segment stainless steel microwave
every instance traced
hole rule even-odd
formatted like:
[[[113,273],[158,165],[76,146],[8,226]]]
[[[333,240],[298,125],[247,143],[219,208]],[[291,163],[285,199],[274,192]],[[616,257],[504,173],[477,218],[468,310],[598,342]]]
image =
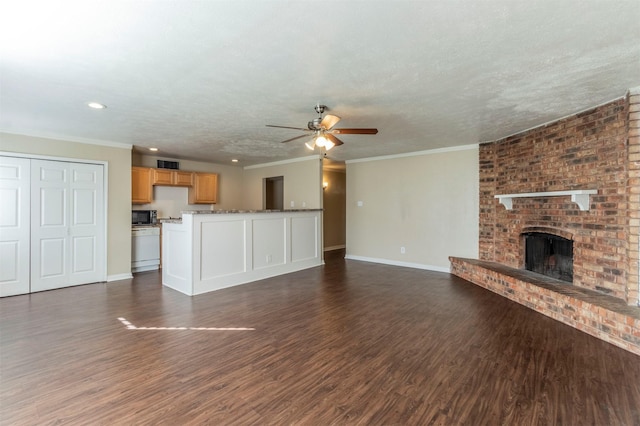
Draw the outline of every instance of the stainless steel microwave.
[[[157,222],[157,210],[132,210],[132,225],[155,225]]]

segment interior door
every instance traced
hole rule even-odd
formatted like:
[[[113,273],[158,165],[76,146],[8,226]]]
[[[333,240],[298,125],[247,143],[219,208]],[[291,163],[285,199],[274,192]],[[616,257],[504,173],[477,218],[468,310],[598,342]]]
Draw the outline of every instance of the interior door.
[[[31,278],[31,291],[40,291],[105,280],[104,250],[103,166],[97,165],[41,160],[32,160],[31,167]]]
[[[30,266],[30,160],[24,158],[4,157],[0,158],[0,297],[29,293]]]
[[[106,280],[105,259],[105,243],[103,181],[103,166],[91,164],[69,163],[70,185],[70,215],[69,222],[70,250],[69,257],[70,261],[69,278],[70,285],[74,285],[102,281]]]
[[[69,181],[68,164],[63,162],[39,160],[32,160],[32,191],[31,195],[32,227],[31,250],[32,254],[31,281],[31,291],[38,291],[58,288],[70,285],[68,279],[68,258],[69,236],[70,232],[68,219],[69,215]]]

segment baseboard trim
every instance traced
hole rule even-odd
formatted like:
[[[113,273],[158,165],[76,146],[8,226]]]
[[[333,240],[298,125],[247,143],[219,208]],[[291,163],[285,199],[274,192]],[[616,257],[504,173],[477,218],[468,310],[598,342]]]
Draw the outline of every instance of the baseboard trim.
[[[109,275],[107,277],[107,282],[118,281],[120,280],[131,279],[133,278],[133,275],[130,273],[123,273],[125,274],[121,274]]]
[[[420,269],[438,272],[442,272],[449,273],[450,269],[447,267],[442,267],[431,265],[399,261],[387,259],[358,256],[350,255],[346,255],[344,259],[363,261],[367,262],[384,264],[388,265],[406,267],[417,269]]]
[[[336,245],[334,246],[326,247],[325,246],[323,251],[330,251],[340,249],[345,249],[346,247],[346,245]]]

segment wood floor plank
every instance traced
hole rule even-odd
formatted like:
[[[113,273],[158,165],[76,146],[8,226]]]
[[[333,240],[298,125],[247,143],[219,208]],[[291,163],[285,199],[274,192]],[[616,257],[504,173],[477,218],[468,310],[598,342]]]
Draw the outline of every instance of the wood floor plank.
[[[0,424],[15,425],[163,425],[283,425],[559,424],[640,425],[640,358],[448,274],[347,260],[339,252],[328,254],[325,266],[190,298],[161,286],[159,272],[139,273],[131,280],[75,287],[0,299]],[[246,330],[213,330],[242,327]]]

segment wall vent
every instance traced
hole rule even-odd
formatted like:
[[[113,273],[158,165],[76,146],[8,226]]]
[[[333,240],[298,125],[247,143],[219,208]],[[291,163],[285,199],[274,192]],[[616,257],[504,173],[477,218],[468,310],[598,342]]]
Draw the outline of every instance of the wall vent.
[[[157,168],[170,169],[175,169],[175,170],[179,169],[179,162],[175,161],[174,161],[157,160]]]

